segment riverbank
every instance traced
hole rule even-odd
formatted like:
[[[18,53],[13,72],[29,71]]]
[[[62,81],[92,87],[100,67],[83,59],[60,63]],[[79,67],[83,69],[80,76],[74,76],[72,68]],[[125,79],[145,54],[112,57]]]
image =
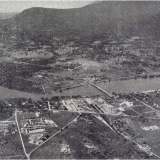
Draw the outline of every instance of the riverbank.
[[[114,81],[123,80],[128,80],[142,78],[142,79],[146,79],[159,78],[160,76],[160,72],[153,72],[151,73],[143,74],[131,76],[123,77],[110,78],[99,80],[94,81],[97,83],[106,82]]]

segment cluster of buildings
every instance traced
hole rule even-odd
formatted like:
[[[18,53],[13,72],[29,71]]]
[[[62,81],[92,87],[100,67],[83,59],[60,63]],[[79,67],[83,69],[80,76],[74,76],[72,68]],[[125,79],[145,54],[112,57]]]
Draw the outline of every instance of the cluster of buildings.
[[[27,118],[23,120],[21,129],[21,133],[30,134],[34,133],[38,133],[45,132],[45,127],[49,126],[52,127],[57,127],[57,126],[51,119],[43,118],[40,117],[36,118],[32,117],[34,118],[31,118],[27,119]]]
[[[24,118],[26,119],[21,120],[21,125],[20,130],[22,134],[30,135],[29,136],[29,143],[38,145],[39,144],[43,142],[44,141],[50,137],[47,134],[46,127],[55,127],[55,128],[59,126],[55,123],[55,122],[48,118],[43,117],[43,118],[38,116],[40,116],[39,113],[35,113],[37,114],[36,117]]]
[[[101,113],[112,114],[116,113],[115,107],[110,104],[104,99],[101,97],[97,97],[93,98],[90,98],[90,103],[95,109],[96,110]]]
[[[70,99],[66,99],[62,100],[63,105],[68,109],[66,110],[73,111],[78,112],[76,111],[83,112],[93,112],[109,114],[115,114],[120,113],[126,110],[125,109],[133,106],[133,102],[132,102],[125,100],[121,101],[116,108],[115,106],[114,106],[106,101],[105,98],[101,97],[91,97],[89,98],[79,98],[73,99],[75,98]]]
[[[88,105],[86,100],[82,98],[78,98],[80,99],[70,99],[62,100],[63,105],[69,110],[72,111],[83,111],[90,112],[94,112],[94,109]]]
[[[1,132],[5,135],[3,136],[15,134],[17,133],[17,129],[15,121],[1,121],[0,124],[0,132]]]
[[[132,101],[122,100],[121,101],[119,104],[118,110],[121,111],[125,111],[125,108],[128,108],[133,107],[133,102]]]
[[[39,133],[35,134],[31,134],[29,138],[29,142],[30,144],[34,144],[38,145],[42,143],[49,138],[49,135],[47,135],[44,133]]]

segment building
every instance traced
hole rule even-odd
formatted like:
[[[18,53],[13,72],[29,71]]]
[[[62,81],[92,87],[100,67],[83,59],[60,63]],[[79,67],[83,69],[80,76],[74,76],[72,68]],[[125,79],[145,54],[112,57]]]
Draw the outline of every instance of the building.
[[[38,128],[26,127],[27,128],[23,127],[25,128],[21,128],[21,133],[28,134],[36,133],[40,133],[45,132],[45,128]]]
[[[40,113],[38,112],[36,112],[38,117],[34,118],[26,118],[26,119],[22,121],[21,133],[27,134],[38,133],[45,132],[45,128],[48,126],[53,127],[58,127],[58,125],[50,119],[46,118],[39,118]]]
[[[125,101],[121,102],[119,105],[122,107],[132,107],[133,106],[133,102]]]
[[[15,121],[1,121],[0,124],[0,126],[7,127],[10,125],[15,124],[16,124]]]
[[[36,133],[46,132],[45,131],[45,129],[43,128],[38,128],[40,129],[35,129],[31,130],[33,129],[29,130],[29,134]]]

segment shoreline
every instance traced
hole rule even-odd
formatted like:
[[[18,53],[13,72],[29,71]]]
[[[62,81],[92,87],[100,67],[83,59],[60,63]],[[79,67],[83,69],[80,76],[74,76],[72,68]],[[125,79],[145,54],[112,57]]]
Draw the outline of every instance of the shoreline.
[[[150,74],[149,73],[147,74],[133,76],[123,77],[109,78],[108,78],[104,80],[94,81],[94,83],[108,82],[113,81],[118,81],[118,80],[122,81],[126,80],[124,81],[134,79],[141,79],[139,78],[144,79],[149,79],[160,78],[160,73],[156,75],[154,73]]]

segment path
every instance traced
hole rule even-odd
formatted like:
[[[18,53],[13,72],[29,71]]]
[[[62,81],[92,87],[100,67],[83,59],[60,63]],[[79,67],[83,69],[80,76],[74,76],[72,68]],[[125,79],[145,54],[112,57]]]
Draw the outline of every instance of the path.
[[[30,158],[28,154],[27,155],[26,150],[23,140],[20,130],[17,118],[17,108],[15,111],[15,119],[17,126],[20,137],[23,149],[24,152],[28,160],[30,160]]]
[[[133,96],[133,98],[137,101],[138,101],[144,105],[155,111],[156,113],[160,114],[160,111],[157,110],[151,106],[147,104]]]

